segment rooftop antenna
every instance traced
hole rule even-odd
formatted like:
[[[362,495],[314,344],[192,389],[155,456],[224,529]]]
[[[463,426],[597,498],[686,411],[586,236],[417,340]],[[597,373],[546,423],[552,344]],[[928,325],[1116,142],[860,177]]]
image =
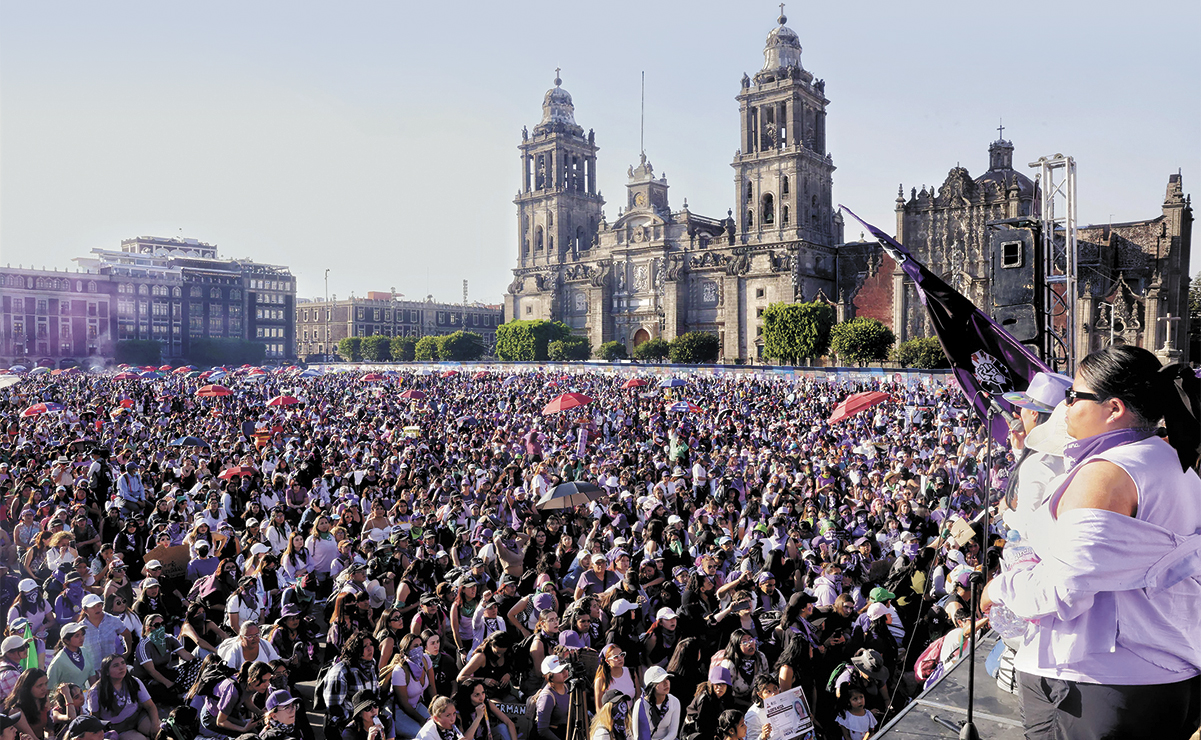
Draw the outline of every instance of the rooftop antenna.
[[[640,124],[640,153],[645,155],[644,138],[645,97],[645,71],[642,71],[641,75],[642,79],[641,86],[641,101]]]

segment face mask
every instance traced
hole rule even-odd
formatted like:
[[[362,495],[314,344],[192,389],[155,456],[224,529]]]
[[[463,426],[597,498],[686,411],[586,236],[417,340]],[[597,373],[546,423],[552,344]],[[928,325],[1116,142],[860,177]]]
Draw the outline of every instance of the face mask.
[[[907,543],[903,548],[903,553],[910,558],[916,557],[920,550],[919,543]]]

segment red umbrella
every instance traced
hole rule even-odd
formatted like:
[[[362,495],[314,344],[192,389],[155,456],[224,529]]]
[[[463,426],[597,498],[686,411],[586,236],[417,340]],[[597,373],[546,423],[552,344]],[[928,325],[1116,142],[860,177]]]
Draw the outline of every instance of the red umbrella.
[[[120,401],[120,406],[124,408],[132,408],[136,403],[131,399],[124,399]]]
[[[202,387],[195,392],[198,397],[220,397],[232,395],[233,391],[227,387],[216,384],[211,384]]]
[[[594,399],[580,393],[567,393],[559,396],[554,399],[545,406],[542,412],[544,415],[555,413],[591,403]]]
[[[648,381],[640,378],[631,378],[624,383],[620,388],[626,389],[645,386],[648,385]]]
[[[240,465],[226,469],[219,474],[218,478],[225,480],[228,480],[236,476],[248,476],[256,474],[258,472],[254,467]]]
[[[424,391],[413,389],[409,389],[400,394],[401,398],[416,400],[424,399],[427,395]]]
[[[384,375],[377,373],[369,373],[362,376],[361,381],[381,381],[385,379]]]
[[[121,372],[114,376],[112,380],[122,380],[137,379],[141,377],[137,373],[129,372]]]
[[[182,366],[173,370],[173,374],[186,374],[192,370],[187,366]]]
[[[447,370],[441,374],[441,377],[446,378],[450,377],[459,373],[457,370]]]
[[[473,379],[477,380],[486,378],[488,375],[488,373],[484,371],[480,371],[473,374]]]
[[[170,372],[174,369],[172,366],[168,365],[163,365],[158,368],[159,371],[164,372]]]
[[[22,418],[27,418],[47,413],[55,413],[63,411],[64,407],[60,404],[54,403],[39,403],[31,406],[24,410],[21,414]]]
[[[271,398],[267,403],[268,406],[285,406],[294,405],[300,403],[299,399],[290,395],[282,395]]]
[[[891,394],[879,391],[873,391],[850,395],[838,404],[827,421],[831,424],[839,422],[862,411],[891,399]]]

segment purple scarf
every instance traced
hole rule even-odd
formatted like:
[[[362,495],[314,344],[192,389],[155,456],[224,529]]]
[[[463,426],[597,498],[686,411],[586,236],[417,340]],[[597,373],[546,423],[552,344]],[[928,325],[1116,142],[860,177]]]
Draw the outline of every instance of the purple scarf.
[[[1064,446],[1064,456],[1069,471],[1085,460],[1117,446],[1138,442],[1155,435],[1157,430],[1149,428],[1126,428],[1107,432],[1070,443]]]

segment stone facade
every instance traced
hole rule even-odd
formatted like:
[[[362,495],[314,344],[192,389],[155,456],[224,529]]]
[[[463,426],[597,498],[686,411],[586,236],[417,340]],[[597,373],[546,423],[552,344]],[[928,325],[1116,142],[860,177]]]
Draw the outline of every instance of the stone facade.
[[[1078,273],[1077,344],[1079,355],[1108,346],[1110,342],[1134,344],[1154,351],[1166,362],[1200,359],[1188,356],[1190,334],[1188,303],[1192,213],[1190,197],[1184,196],[1181,175],[1173,174],[1169,178],[1160,216],[1142,221],[1085,226],[1078,229],[1079,261]]]
[[[767,38],[764,67],[752,78],[744,74],[739,92],[740,144],[732,162],[735,205],[722,219],[691,213],[685,200],[677,211],[669,204],[667,180],[642,153],[638,165],[629,167],[625,202],[614,221],[604,218],[602,195],[595,189],[596,146],[594,133],[575,124],[573,101],[558,79],[544,98],[542,120],[531,133],[522,130],[521,155],[522,189],[514,199],[518,209],[518,261],[505,303],[506,318],[561,320],[595,347],[616,339],[630,349],[655,336],[669,340],[688,331],[706,331],[719,336],[722,362],[756,360],[761,354],[762,311],[771,303],[822,299],[838,302],[840,316],[846,314],[858,286],[881,266],[879,248],[852,248],[840,257],[843,224],[831,197],[833,161],[826,149],[826,85],[802,67],[800,41],[782,16]]]
[[[1184,195],[1180,175],[1171,175],[1160,216],[1142,221],[1078,227],[1078,292],[1076,342],[1078,358],[1114,342],[1135,344],[1156,352],[1165,361],[1176,361],[1188,355],[1188,298],[1192,213],[1190,199]],[[913,188],[907,200],[902,189],[896,199],[897,238],[923,264],[986,311],[998,311],[994,304],[995,276],[989,242],[990,223],[1028,216],[1034,212],[1034,183],[1012,168],[1013,145],[1000,139],[989,147],[990,168],[974,180],[963,166],[952,167],[941,188]],[[855,313],[880,319],[895,331],[898,341],[935,335],[911,282],[886,254],[879,269],[868,274],[853,299]],[[1031,280],[1040,265],[1029,266]]]
[[[978,306],[987,307],[992,303],[988,227],[990,221],[1027,216],[1033,212],[1034,184],[1029,177],[1013,169],[1013,144],[1000,138],[989,146],[989,170],[973,180],[967,169],[958,165],[950,170],[941,188],[912,188],[908,201],[900,188],[896,202],[896,236],[915,258]],[[926,310],[918,298],[914,287],[899,270],[893,270],[891,291],[894,298],[894,315],[891,323],[899,341],[933,335]]]

